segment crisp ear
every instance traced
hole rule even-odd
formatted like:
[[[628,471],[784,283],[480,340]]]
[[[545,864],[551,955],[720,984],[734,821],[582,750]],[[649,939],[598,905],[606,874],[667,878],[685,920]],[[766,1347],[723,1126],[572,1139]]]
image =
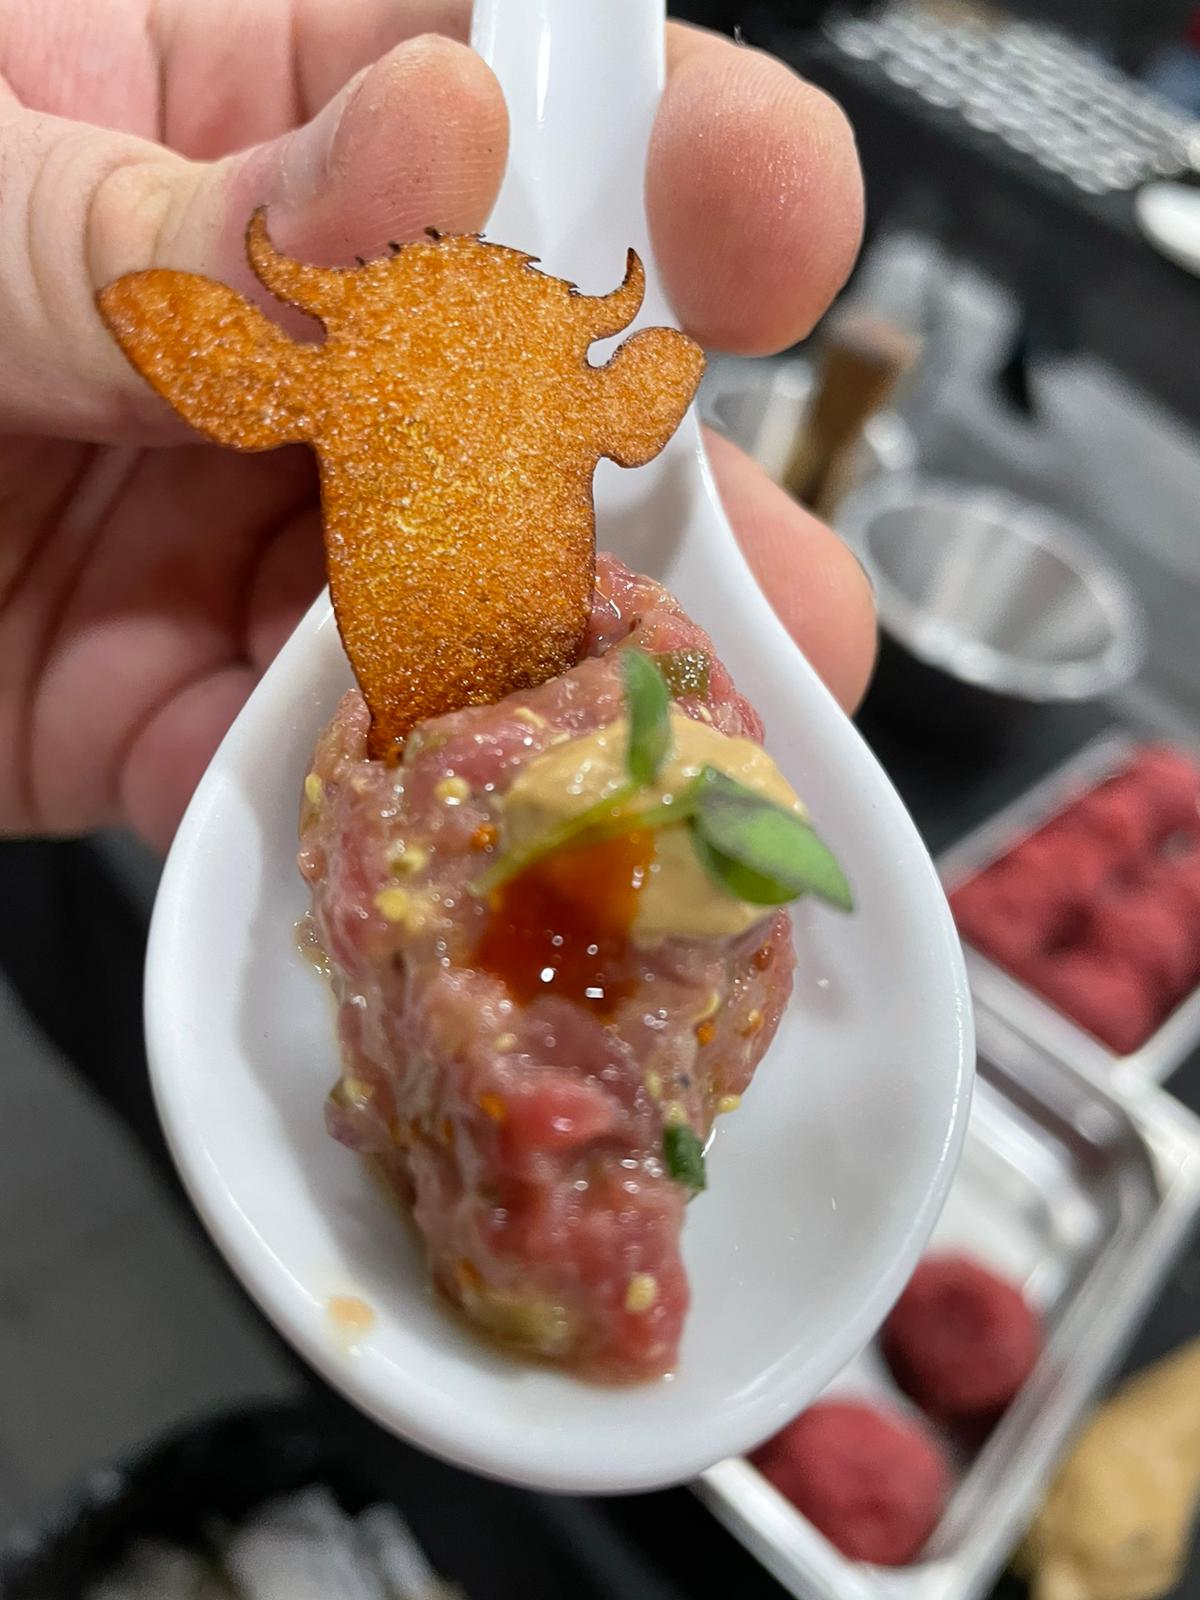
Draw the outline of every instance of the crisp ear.
[[[622,344],[605,366],[596,370],[594,391],[599,409],[597,436],[600,453],[623,467],[642,466],[658,454],[679,425],[698,388],[705,364],[703,353],[694,342],[675,330],[659,327],[641,331]]]
[[[321,347],[299,345],[242,296],[222,283],[192,274],[156,269],[128,274],[103,289],[97,297],[100,313],[133,366],[190,424],[222,444],[253,451],[308,439],[312,433],[312,399]]]

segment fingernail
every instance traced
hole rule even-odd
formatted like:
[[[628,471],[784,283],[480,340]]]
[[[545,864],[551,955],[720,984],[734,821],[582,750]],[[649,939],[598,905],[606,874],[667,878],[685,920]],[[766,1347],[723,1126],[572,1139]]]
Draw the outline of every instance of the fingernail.
[[[369,71],[368,67],[360,70],[314,118],[287,137],[280,158],[280,189],[279,204],[285,209],[302,207],[317,197],[328,183],[332,172],[334,148],[338,132],[347,111]]]

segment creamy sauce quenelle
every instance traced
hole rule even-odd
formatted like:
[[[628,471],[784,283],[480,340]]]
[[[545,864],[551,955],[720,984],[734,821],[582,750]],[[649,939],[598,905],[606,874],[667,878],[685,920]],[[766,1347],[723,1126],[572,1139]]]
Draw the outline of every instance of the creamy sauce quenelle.
[[[623,717],[545,751],[518,774],[504,799],[502,823],[507,847],[517,849],[619,790],[626,779],[625,756],[629,738],[629,722]],[[739,935],[763,919],[769,909],[738,899],[714,881],[704,869],[681,826],[655,829],[653,847],[629,932],[635,943],[648,947],[669,938],[718,939]],[[765,749],[748,739],[729,736],[673,707],[670,713],[672,747],[657,780],[620,808],[632,812],[682,794],[707,764],[781,806],[804,812],[800,801]]]

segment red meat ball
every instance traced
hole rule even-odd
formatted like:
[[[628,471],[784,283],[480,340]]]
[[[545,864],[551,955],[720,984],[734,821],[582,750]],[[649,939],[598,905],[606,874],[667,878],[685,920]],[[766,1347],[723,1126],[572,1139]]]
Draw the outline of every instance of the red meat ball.
[[[904,1566],[915,1560],[937,1524],[950,1490],[950,1470],[942,1451],[922,1426],[897,1413],[852,1400],[827,1400],[816,1403],[751,1455],[755,1466],[848,1558],[884,1566]]]
[[[1053,940],[1064,913],[1061,903],[1038,875],[1011,870],[1007,863],[1000,863],[968,881],[951,895],[951,906],[961,935],[983,953],[1020,976]]]
[[[1155,892],[1178,910],[1186,920],[1200,946],[1200,848],[1195,848],[1178,854],[1168,854],[1158,863],[1147,882]]]
[[[1138,751],[1127,770],[1127,776],[1142,796],[1160,837],[1165,838],[1178,831],[1200,836],[1200,768],[1192,757],[1170,746],[1146,746]]]
[[[1100,952],[1081,949],[1066,951],[1046,959],[1029,978],[1034,987],[1077,1024],[1120,1055],[1128,1054],[1140,1047],[1157,1026],[1161,1009],[1154,987],[1130,960]]]
[[[1070,909],[1087,903],[1103,890],[1115,871],[1114,851],[1105,840],[1064,818],[1049,824],[1016,846],[1005,859],[1009,869],[1041,882],[1043,893]]]
[[[1147,977],[1162,1003],[1169,1006],[1177,1002],[1196,977],[1200,954],[1200,936],[1193,917],[1151,886],[1100,903],[1090,917],[1085,945],[1093,951],[1127,960]]]
[[[1133,781],[1123,775],[1109,780],[1078,801],[1064,816],[1077,828],[1092,835],[1108,847],[1117,863],[1127,868],[1135,868],[1152,854],[1157,842],[1157,831],[1151,806]]]
[[[883,1327],[881,1338],[883,1354],[899,1386],[929,1415],[945,1422],[989,1422],[1004,1410],[1032,1371],[1041,1347],[1040,1320],[1017,1287],[966,1256],[956,1255],[931,1256],[920,1264]]]

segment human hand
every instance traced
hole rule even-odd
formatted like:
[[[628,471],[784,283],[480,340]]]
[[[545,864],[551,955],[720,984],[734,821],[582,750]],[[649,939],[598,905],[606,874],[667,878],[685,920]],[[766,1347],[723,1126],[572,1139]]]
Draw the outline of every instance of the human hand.
[[[268,204],[275,243],[292,256],[333,265],[376,254],[432,224],[446,232],[481,229],[500,185],[507,141],[503,96],[487,67],[466,48],[467,0],[13,0],[0,13],[0,578],[0,830],[60,833],[124,822],[164,847],[216,743],[324,580],[314,464],[303,449],[244,456],[197,443],[127,365],[95,312],[94,291],[123,272],[154,265],[203,272],[255,293],[242,250],[244,223],[256,204]],[[770,58],[693,29],[669,28],[669,82],[652,137],[646,192],[655,253],[683,327],[706,346],[758,355],[789,345],[811,328],[843,281],[858,245],[862,199],[851,134],[834,104]],[[740,543],[778,613],[845,706],[863,690],[875,648],[871,594],[854,557],[727,441],[710,438],[714,471]]]

